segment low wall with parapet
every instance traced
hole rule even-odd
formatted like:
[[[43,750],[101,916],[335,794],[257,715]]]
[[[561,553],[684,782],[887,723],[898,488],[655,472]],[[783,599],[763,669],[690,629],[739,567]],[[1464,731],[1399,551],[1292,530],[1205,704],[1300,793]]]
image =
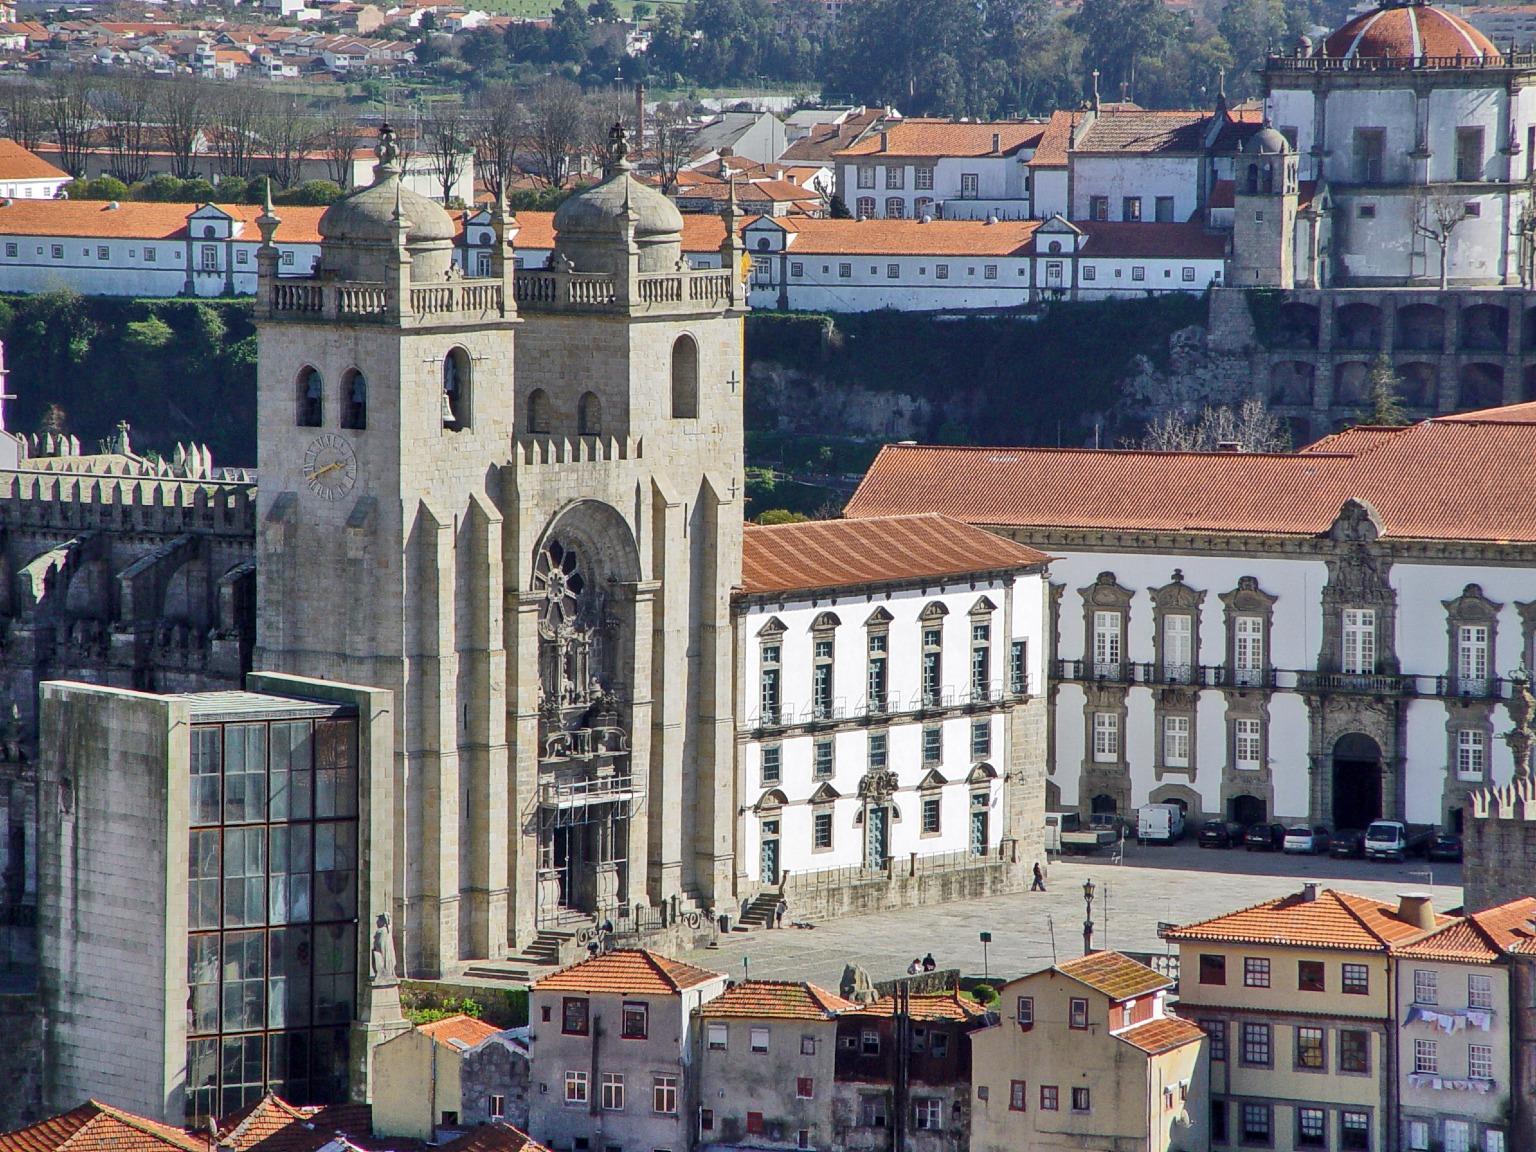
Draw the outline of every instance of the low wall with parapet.
[[[1464,822],[1463,904],[1467,911],[1479,911],[1523,896],[1536,895],[1536,781],[1521,779],[1506,785],[1483,789],[1472,793],[1470,818]]]

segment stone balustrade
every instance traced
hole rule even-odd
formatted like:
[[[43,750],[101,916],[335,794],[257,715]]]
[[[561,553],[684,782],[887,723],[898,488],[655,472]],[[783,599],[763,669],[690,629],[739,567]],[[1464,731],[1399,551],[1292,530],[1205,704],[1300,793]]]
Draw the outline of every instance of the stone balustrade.
[[[387,283],[288,279],[271,284],[268,305],[271,314],[282,316],[299,315],[359,321],[387,321],[396,311],[391,288]],[[488,278],[450,281],[446,283],[411,287],[399,314],[402,319],[482,318],[502,315],[505,298],[501,279]]]
[[[583,273],[552,270],[523,270],[516,273],[515,295],[518,306],[525,311],[556,310],[564,311],[605,310],[621,305],[619,278],[605,273]],[[670,311],[685,312],[726,307],[731,303],[731,274],[723,270],[684,270],[675,272],[641,274],[635,278],[628,304],[646,311]]]

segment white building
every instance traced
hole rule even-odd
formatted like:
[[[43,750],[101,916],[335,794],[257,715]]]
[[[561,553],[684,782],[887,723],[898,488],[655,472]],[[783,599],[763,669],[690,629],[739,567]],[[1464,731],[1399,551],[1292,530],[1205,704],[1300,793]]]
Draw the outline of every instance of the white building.
[[[925,216],[972,220],[1027,220],[1036,214],[1031,201],[1031,174],[1028,165],[1045,129],[1044,122],[970,122],[917,118],[887,121],[879,131],[836,153],[836,191],[851,212],[861,218],[919,219]]]
[[[1039,818],[1027,781],[1039,778],[1039,750],[1025,722],[1044,683],[1045,577],[1048,556],[941,516],[914,516],[869,522],[825,521],[768,527],[746,526],[742,586],[734,617],[738,658],[738,793],[743,801],[737,858],[750,890],[839,869],[881,870],[921,858],[986,857],[1020,834],[1020,821]]]
[[[0,137],[0,198],[50,200],[56,197],[72,178],[68,174],[11,139]]]
[[[887,446],[847,506],[851,516],[942,512],[1052,554],[1051,774],[1046,800],[1102,817],[1123,816],[1147,802],[1179,802],[1192,814],[1305,819],[1355,828],[1381,816],[1458,827],[1469,791],[1511,778],[1505,677],[1536,659],[1536,522],[1525,494],[1536,477],[1536,405],[1521,405],[1390,429],[1352,429],[1299,452],[1273,455]]]

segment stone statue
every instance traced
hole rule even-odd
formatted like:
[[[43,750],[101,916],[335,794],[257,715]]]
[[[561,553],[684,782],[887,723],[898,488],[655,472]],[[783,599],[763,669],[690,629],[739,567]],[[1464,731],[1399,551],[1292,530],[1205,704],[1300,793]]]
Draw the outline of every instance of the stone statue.
[[[1536,741],[1532,720],[1536,710],[1536,699],[1531,690],[1529,673],[1522,667],[1511,674],[1511,697],[1507,707],[1514,727],[1503,736],[1511,750],[1514,763],[1513,779],[1518,780],[1529,778],[1532,746]]]
[[[395,968],[396,962],[390,917],[383,912],[376,917],[376,928],[373,936],[370,960],[370,972],[373,984],[389,984],[395,981]]]
[[[616,167],[625,163],[629,149],[628,147],[627,134],[622,121],[615,121],[609,132],[609,139],[611,162]]]

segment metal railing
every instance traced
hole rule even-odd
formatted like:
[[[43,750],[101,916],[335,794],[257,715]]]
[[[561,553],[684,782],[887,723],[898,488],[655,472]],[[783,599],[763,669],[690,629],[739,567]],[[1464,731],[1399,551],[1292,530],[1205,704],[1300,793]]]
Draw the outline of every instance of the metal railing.
[[[1298,72],[1361,72],[1398,71],[1408,69],[1445,69],[1486,71],[1527,69],[1536,67],[1536,52],[1524,51],[1476,58],[1462,55],[1444,56],[1419,55],[1415,56],[1358,58],[1334,58],[1318,56],[1270,56],[1265,64],[1268,70]]]
[[[1416,695],[1417,677],[1396,674],[1333,672],[1304,670],[1296,673],[1298,690],[1307,691],[1350,693],[1376,695]]]

